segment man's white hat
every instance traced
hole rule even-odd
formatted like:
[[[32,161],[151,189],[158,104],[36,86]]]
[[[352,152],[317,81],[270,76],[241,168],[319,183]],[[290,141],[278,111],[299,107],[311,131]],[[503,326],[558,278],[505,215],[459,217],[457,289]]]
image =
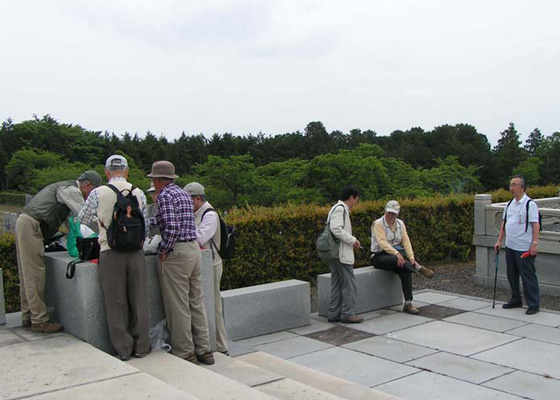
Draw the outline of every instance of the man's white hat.
[[[111,168],[109,167],[118,168],[127,168],[128,166],[127,159],[120,155],[111,155],[106,161],[105,168]]]
[[[198,196],[205,195],[205,190],[203,185],[197,182],[191,182],[184,187],[183,190],[192,196]]]
[[[385,211],[388,212],[393,213],[398,215],[400,211],[400,205],[396,200],[392,200],[388,202],[385,207]]]

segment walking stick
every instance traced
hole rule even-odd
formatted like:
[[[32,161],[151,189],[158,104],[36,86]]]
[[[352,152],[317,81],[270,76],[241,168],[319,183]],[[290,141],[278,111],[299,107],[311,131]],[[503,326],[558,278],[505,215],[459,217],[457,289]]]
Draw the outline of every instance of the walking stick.
[[[497,277],[499,262],[499,252],[496,252],[495,255],[495,275],[494,286],[493,299],[493,303],[492,308],[495,308],[496,293],[497,281]]]

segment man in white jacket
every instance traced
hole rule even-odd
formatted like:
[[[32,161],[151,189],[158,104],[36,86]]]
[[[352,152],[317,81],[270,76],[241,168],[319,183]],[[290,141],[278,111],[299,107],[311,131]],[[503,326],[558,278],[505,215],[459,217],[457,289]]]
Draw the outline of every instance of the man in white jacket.
[[[363,321],[362,317],[355,315],[355,307],[357,292],[353,270],[354,258],[354,249],[359,249],[361,245],[358,239],[352,235],[352,229],[349,212],[358,201],[359,192],[354,186],[346,186],[341,191],[340,201],[331,208],[328,216],[329,228],[332,233],[339,242],[339,258],[329,259],[329,263],[331,274],[331,299],[328,314],[328,322],[359,323]]]

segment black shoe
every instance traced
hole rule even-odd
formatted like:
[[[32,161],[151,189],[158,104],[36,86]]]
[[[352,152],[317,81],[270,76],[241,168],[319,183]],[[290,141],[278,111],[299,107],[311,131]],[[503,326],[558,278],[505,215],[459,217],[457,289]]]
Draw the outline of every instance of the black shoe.
[[[131,356],[119,355],[118,354],[117,358],[122,361],[125,362],[130,360],[131,358]]]
[[[329,318],[326,320],[330,323],[340,322],[341,321],[340,318]]]
[[[522,308],[522,303],[513,303],[509,302],[502,305],[503,310],[504,309]]]
[[[540,308],[538,307],[528,307],[528,309],[526,311],[526,315],[533,315],[539,312],[540,310]]]

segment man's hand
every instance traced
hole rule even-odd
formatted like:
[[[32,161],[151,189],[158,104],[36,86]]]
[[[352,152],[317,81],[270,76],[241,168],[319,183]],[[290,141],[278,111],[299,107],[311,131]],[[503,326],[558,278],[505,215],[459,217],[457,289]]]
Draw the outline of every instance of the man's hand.
[[[167,257],[167,253],[160,252],[159,255],[160,261],[163,262],[164,262]]]
[[[533,243],[530,247],[529,251],[530,251],[531,256],[536,256],[538,252],[538,245],[535,243]]]
[[[501,241],[497,241],[494,246],[495,253],[499,253],[499,250],[501,246]]]
[[[415,259],[411,259],[410,261],[415,268],[418,269],[420,265],[419,264]]]
[[[356,240],[353,246],[354,249],[357,249],[361,247],[361,245],[359,241],[360,240]]]
[[[398,267],[401,268],[404,266],[405,260],[401,254],[399,253],[395,256],[397,256]]]

